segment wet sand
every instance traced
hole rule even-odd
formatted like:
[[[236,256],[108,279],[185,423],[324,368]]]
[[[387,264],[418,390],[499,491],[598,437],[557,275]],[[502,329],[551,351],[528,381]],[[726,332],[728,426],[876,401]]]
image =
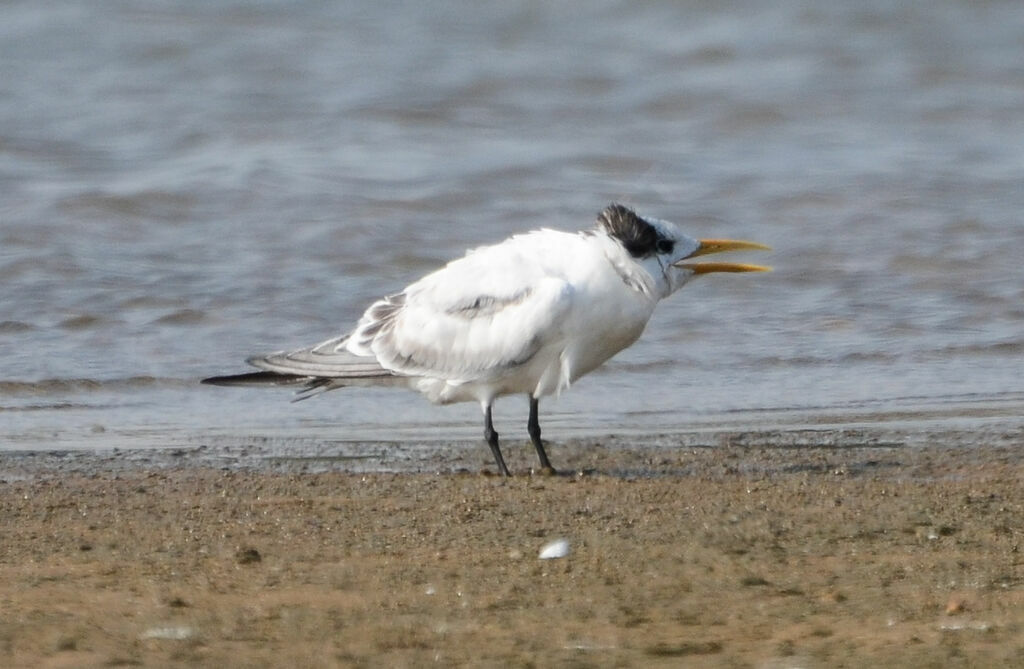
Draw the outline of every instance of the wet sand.
[[[237,667],[433,666],[952,667],[1024,667],[1024,455],[1013,440],[996,446],[908,448],[885,444],[851,448],[721,446],[704,448],[572,443],[551,448],[552,459],[575,472],[554,477],[528,474],[526,453],[512,448],[519,475],[509,480],[477,473],[478,451],[444,473],[361,474],[282,467],[228,468],[181,453],[141,460],[121,454],[82,456],[40,453],[0,456],[0,652],[5,667]],[[538,560],[540,548],[558,537],[570,542],[567,557]]]

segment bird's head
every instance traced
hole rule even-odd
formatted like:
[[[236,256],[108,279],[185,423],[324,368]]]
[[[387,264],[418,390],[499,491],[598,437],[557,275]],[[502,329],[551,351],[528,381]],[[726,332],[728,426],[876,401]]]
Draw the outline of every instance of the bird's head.
[[[771,247],[754,242],[723,239],[696,239],[683,234],[674,223],[652,218],[642,218],[630,209],[620,204],[611,204],[598,215],[598,226],[610,237],[619,243],[634,262],[643,267],[655,282],[661,294],[657,297],[666,297],[680,288],[695,276],[716,272],[753,272],[770,271],[769,267],[741,263],[719,262],[690,262],[694,257],[733,250],[767,250]]]

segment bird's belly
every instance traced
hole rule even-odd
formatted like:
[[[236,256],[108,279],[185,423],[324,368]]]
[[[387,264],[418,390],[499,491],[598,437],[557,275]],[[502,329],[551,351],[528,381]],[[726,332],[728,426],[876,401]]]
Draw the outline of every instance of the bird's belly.
[[[600,323],[569,321],[563,324],[561,333],[523,362],[493,370],[473,379],[450,379],[422,377],[411,380],[410,386],[436,404],[445,404],[470,401],[488,403],[498,396],[512,394],[528,394],[538,397],[560,393],[581,377],[597,368],[616,354],[636,342],[644,329],[651,310],[645,306],[640,308],[634,303],[616,311],[618,317],[613,319],[602,318]],[[609,320],[615,323],[609,328]]]
[[[644,330],[643,323],[633,327],[620,329],[610,332],[582,347],[571,367],[571,376],[570,381],[574,381],[599,367],[619,352],[635,343]]]
[[[448,404],[473,401],[487,403],[499,396],[511,394],[531,394],[535,389],[540,373],[532,370],[526,364],[522,368],[510,369],[483,379],[465,381],[423,377],[412,380],[410,387],[423,395],[434,404]]]
[[[586,336],[577,335],[565,342],[555,353],[548,355],[544,361],[529,371],[529,375],[522,379],[525,391],[537,397],[556,394],[570,387],[573,382],[597,368],[625,348],[633,344],[643,332],[643,323],[629,325],[623,324],[619,327],[598,332],[584,330]]]
[[[480,378],[467,380],[455,380],[425,377],[411,379],[410,387],[424,395],[430,401],[437,404],[447,404],[471,401],[486,403],[499,396],[514,394],[548,395],[559,391],[563,368],[564,353],[561,347],[543,348],[525,362],[499,370],[494,370]]]

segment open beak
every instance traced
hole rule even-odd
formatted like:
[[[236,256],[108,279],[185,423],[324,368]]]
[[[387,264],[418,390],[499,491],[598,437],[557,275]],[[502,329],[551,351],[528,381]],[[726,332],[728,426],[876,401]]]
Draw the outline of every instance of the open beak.
[[[722,262],[692,263],[683,261],[699,256],[735,250],[771,250],[768,246],[755,242],[735,240],[713,239],[701,240],[697,250],[682,260],[673,264],[677,267],[688,269],[695,274],[704,274],[716,272],[757,272],[770,271],[771,267],[750,264]]]

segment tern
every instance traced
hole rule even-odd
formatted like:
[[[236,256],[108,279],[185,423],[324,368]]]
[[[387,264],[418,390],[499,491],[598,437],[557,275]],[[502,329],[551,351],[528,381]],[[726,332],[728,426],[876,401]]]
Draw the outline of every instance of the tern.
[[[613,203],[599,213],[596,227],[575,233],[542,228],[473,250],[407,287],[372,304],[350,332],[307,348],[252,357],[247,362],[263,371],[203,379],[203,383],[217,385],[273,385],[300,386],[296,401],[347,386],[397,386],[417,391],[436,404],[477,401],[483,410],[485,438],[501,475],[509,476],[492,421],[492,407],[497,396],[526,393],[530,404],[527,430],[544,471],[554,473],[542,442],[538,415],[540,398],[557,394],[638,340],[659,301],[674,293],[694,277],[715,272],[757,272],[771,269],[760,265],[722,262],[690,262],[698,256],[733,250],[770,249],[756,242],[721,239],[698,239],[687,236],[672,222],[641,216],[628,207]]]

